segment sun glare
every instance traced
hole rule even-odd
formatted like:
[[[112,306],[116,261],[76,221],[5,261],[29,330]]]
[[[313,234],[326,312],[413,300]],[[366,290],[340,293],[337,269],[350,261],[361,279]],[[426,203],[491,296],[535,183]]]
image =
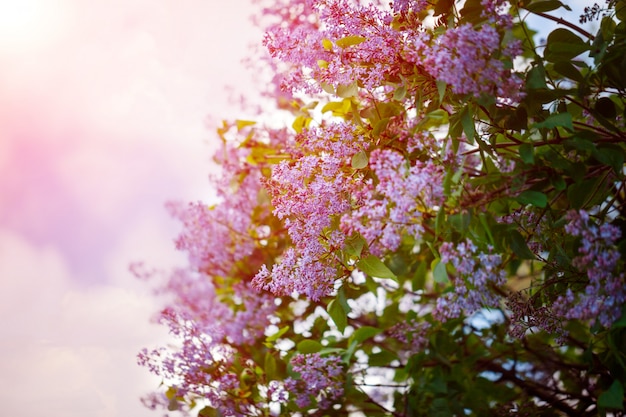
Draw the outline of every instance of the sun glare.
[[[49,42],[58,32],[62,25],[63,8],[60,0],[0,0],[0,49],[20,49],[38,46]]]

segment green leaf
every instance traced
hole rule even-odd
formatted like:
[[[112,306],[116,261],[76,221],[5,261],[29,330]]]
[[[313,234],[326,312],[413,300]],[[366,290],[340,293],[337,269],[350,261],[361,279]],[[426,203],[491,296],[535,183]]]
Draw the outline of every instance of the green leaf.
[[[354,155],[353,156],[351,160],[351,165],[353,169],[362,169],[368,166],[368,157],[365,151],[360,151]]]
[[[376,138],[378,138],[382,132],[384,132],[388,125],[390,120],[389,118],[385,118],[378,120],[374,125],[372,131],[372,136]]]
[[[594,150],[593,155],[599,162],[608,166],[612,167],[612,168],[616,174],[621,175],[623,169],[625,158],[623,149],[617,145],[609,144],[604,144],[606,145],[599,146]]]
[[[348,48],[346,47],[357,45],[366,41],[367,39],[364,37],[355,35],[352,35],[339,39],[334,43],[341,48]]]
[[[267,352],[265,356],[264,363],[264,371],[268,380],[271,380],[276,379],[275,377],[277,369],[276,360],[273,355],[269,352]]]
[[[393,99],[397,101],[401,101],[405,98],[407,91],[407,90],[406,86],[402,85],[395,90],[394,94]]]
[[[535,1],[529,4],[524,6],[525,9],[531,12],[536,13],[541,13],[555,10],[559,8],[565,6],[560,1],[556,0],[544,0],[542,1]]]
[[[525,143],[525,144],[520,145],[519,149],[520,157],[524,163],[529,164],[533,164],[534,162],[534,149],[533,145],[529,143]]]
[[[397,360],[398,358],[397,354],[394,353],[387,350],[382,350],[381,352],[375,353],[370,355],[368,362],[370,366],[385,366],[394,360]]]
[[[515,255],[521,259],[535,259],[535,254],[529,249],[525,240],[521,234],[518,230],[513,229],[509,231],[508,237],[509,245],[511,249],[515,254]]]
[[[609,119],[615,119],[617,115],[617,111],[615,103],[608,97],[601,97],[595,102],[594,110],[599,113],[603,117]]]
[[[352,82],[352,83],[345,85],[341,84],[337,86],[336,91],[336,95],[339,97],[344,98],[348,98],[356,96],[358,93],[358,86],[356,82]]]
[[[530,204],[537,207],[542,208],[546,208],[548,201],[547,197],[544,193],[537,191],[530,190],[526,190],[518,195],[515,200],[524,205]]]
[[[439,96],[439,103],[443,103],[443,98],[444,98],[447,86],[447,85],[445,82],[437,80],[436,83],[437,88]]]
[[[354,236],[345,240],[344,252],[349,256],[359,257],[365,244],[365,240],[359,235]]]
[[[281,328],[277,331],[277,332],[267,337],[266,340],[268,342],[274,342],[277,340],[289,330],[289,326],[285,326]]]
[[[473,144],[476,133],[474,120],[472,115],[471,110],[467,105],[463,110],[461,114],[461,121],[463,128],[463,130],[470,144]]]
[[[553,68],[556,72],[572,80],[579,82],[584,82],[584,77],[580,72],[571,62],[567,61],[559,61],[553,64]]]
[[[342,306],[340,302],[339,303],[336,299],[331,301],[328,305],[327,310],[328,313],[340,332],[343,333],[347,325],[347,313]]]
[[[614,380],[612,384],[607,391],[604,391],[598,398],[598,406],[604,408],[613,409],[624,410],[624,406],[623,402],[624,396],[624,389],[622,385],[618,380]]]
[[[392,279],[397,280],[397,276],[377,257],[373,255],[370,255],[366,257],[361,259],[356,265],[361,271],[368,275],[373,277],[384,278],[388,278]]]
[[[446,268],[446,264],[441,262],[441,259],[437,258],[431,264],[431,268],[433,272],[433,278],[436,282],[441,283],[445,283],[449,282],[449,279]]]
[[[302,341],[298,343],[296,347],[298,352],[305,354],[314,353],[320,352],[323,347],[321,343],[317,341],[313,340],[302,340]]]
[[[573,209],[578,209],[583,208],[588,202],[592,195],[596,190],[596,181],[595,177],[590,179],[584,180],[570,185],[567,190],[567,197]]]
[[[223,415],[217,409],[207,406],[206,406],[198,412],[198,417],[220,417]]]
[[[545,68],[541,65],[537,65],[532,68],[529,71],[526,78],[526,85],[528,89],[538,89],[547,88]]]
[[[352,342],[359,344],[366,340],[371,338],[381,333],[382,329],[377,328],[370,326],[362,326],[354,332],[351,336],[349,340],[349,344]]]
[[[568,129],[573,130],[573,121],[571,113],[555,113],[547,117],[544,121],[537,123],[532,126],[537,129],[543,128],[552,129],[558,127],[563,127]]]
[[[547,44],[544,54],[544,58],[550,62],[554,62],[566,60],[570,60],[584,52],[590,50],[590,46],[578,36],[569,30],[562,28],[557,28],[548,35]]]

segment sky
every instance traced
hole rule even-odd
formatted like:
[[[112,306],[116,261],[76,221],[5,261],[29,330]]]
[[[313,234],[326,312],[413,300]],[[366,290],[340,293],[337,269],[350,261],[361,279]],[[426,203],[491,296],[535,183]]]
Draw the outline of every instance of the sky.
[[[184,257],[172,248],[178,225],[163,209],[166,200],[206,200],[213,196],[207,177],[216,136],[206,126],[223,118],[239,116],[229,91],[248,94],[255,89],[241,61],[248,53],[248,44],[259,43],[262,35],[249,24],[248,16],[254,11],[246,0],[0,0],[0,402],[3,415],[22,417],[145,417],[158,415],[142,407],[138,397],[158,388],[159,380],[135,364],[138,350],[168,343],[166,330],[149,322],[160,306],[147,283],[135,279],[128,271],[129,263],[139,261],[161,268],[184,264]]]
[[[143,347],[153,347],[169,342],[165,329],[149,323],[159,304],[147,283],[136,280],[128,271],[128,265],[136,260],[161,268],[184,264],[184,257],[172,248],[178,225],[163,208],[166,200],[206,200],[213,196],[207,177],[216,136],[206,125],[237,114],[228,91],[247,92],[254,87],[241,61],[247,54],[249,43],[260,43],[260,33],[247,20],[253,10],[247,0],[0,0],[0,400],[3,415],[63,417],[138,417],[158,415],[142,407],[138,397],[158,388],[159,380],[136,365],[136,353]]]

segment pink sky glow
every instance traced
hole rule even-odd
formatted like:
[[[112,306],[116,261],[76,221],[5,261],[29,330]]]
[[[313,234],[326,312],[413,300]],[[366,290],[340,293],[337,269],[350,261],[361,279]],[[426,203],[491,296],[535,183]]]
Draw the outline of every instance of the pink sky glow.
[[[247,19],[252,10],[248,0],[217,1],[209,0],[0,0],[0,334],[0,394],[3,415],[65,417],[136,417],[157,415],[141,407],[138,397],[158,387],[158,380],[136,365],[135,356],[139,348],[167,342],[165,330],[148,322],[159,307],[147,284],[134,279],[128,271],[128,264],[139,259],[159,268],[182,263],[182,255],[174,253],[172,241],[179,224],[169,218],[162,205],[168,199],[198,200],[212,197],[207,178],[214,134],[205,127],[205,118],[238,117],[234,106],[228,106],[227,85],[243,92],[253,87],[241,63],[251,42],[259,42],[260,36]]]

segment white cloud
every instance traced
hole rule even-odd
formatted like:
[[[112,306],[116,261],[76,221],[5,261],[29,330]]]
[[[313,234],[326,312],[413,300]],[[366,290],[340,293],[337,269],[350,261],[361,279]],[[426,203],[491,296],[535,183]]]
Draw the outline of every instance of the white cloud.
[[[0,389],[3,399],[3,414],[26,417],[37,417],[43,414],[51,417],[96,416],[110,417],[143,416],[153,415],[140,404],[138,397],[157,387],[159,381],[136,364],[135,356],[141,347],[159,344],[167,340],[165,329],[150,324],[150,317],[157,308],[155,300],[138,291],[108,285],[82,288],[71,280],[61,255],[52,248],[35,248],[16,235],[0,233],[0,275],[2,279],[0,332],[3,336],[0,342]]]

